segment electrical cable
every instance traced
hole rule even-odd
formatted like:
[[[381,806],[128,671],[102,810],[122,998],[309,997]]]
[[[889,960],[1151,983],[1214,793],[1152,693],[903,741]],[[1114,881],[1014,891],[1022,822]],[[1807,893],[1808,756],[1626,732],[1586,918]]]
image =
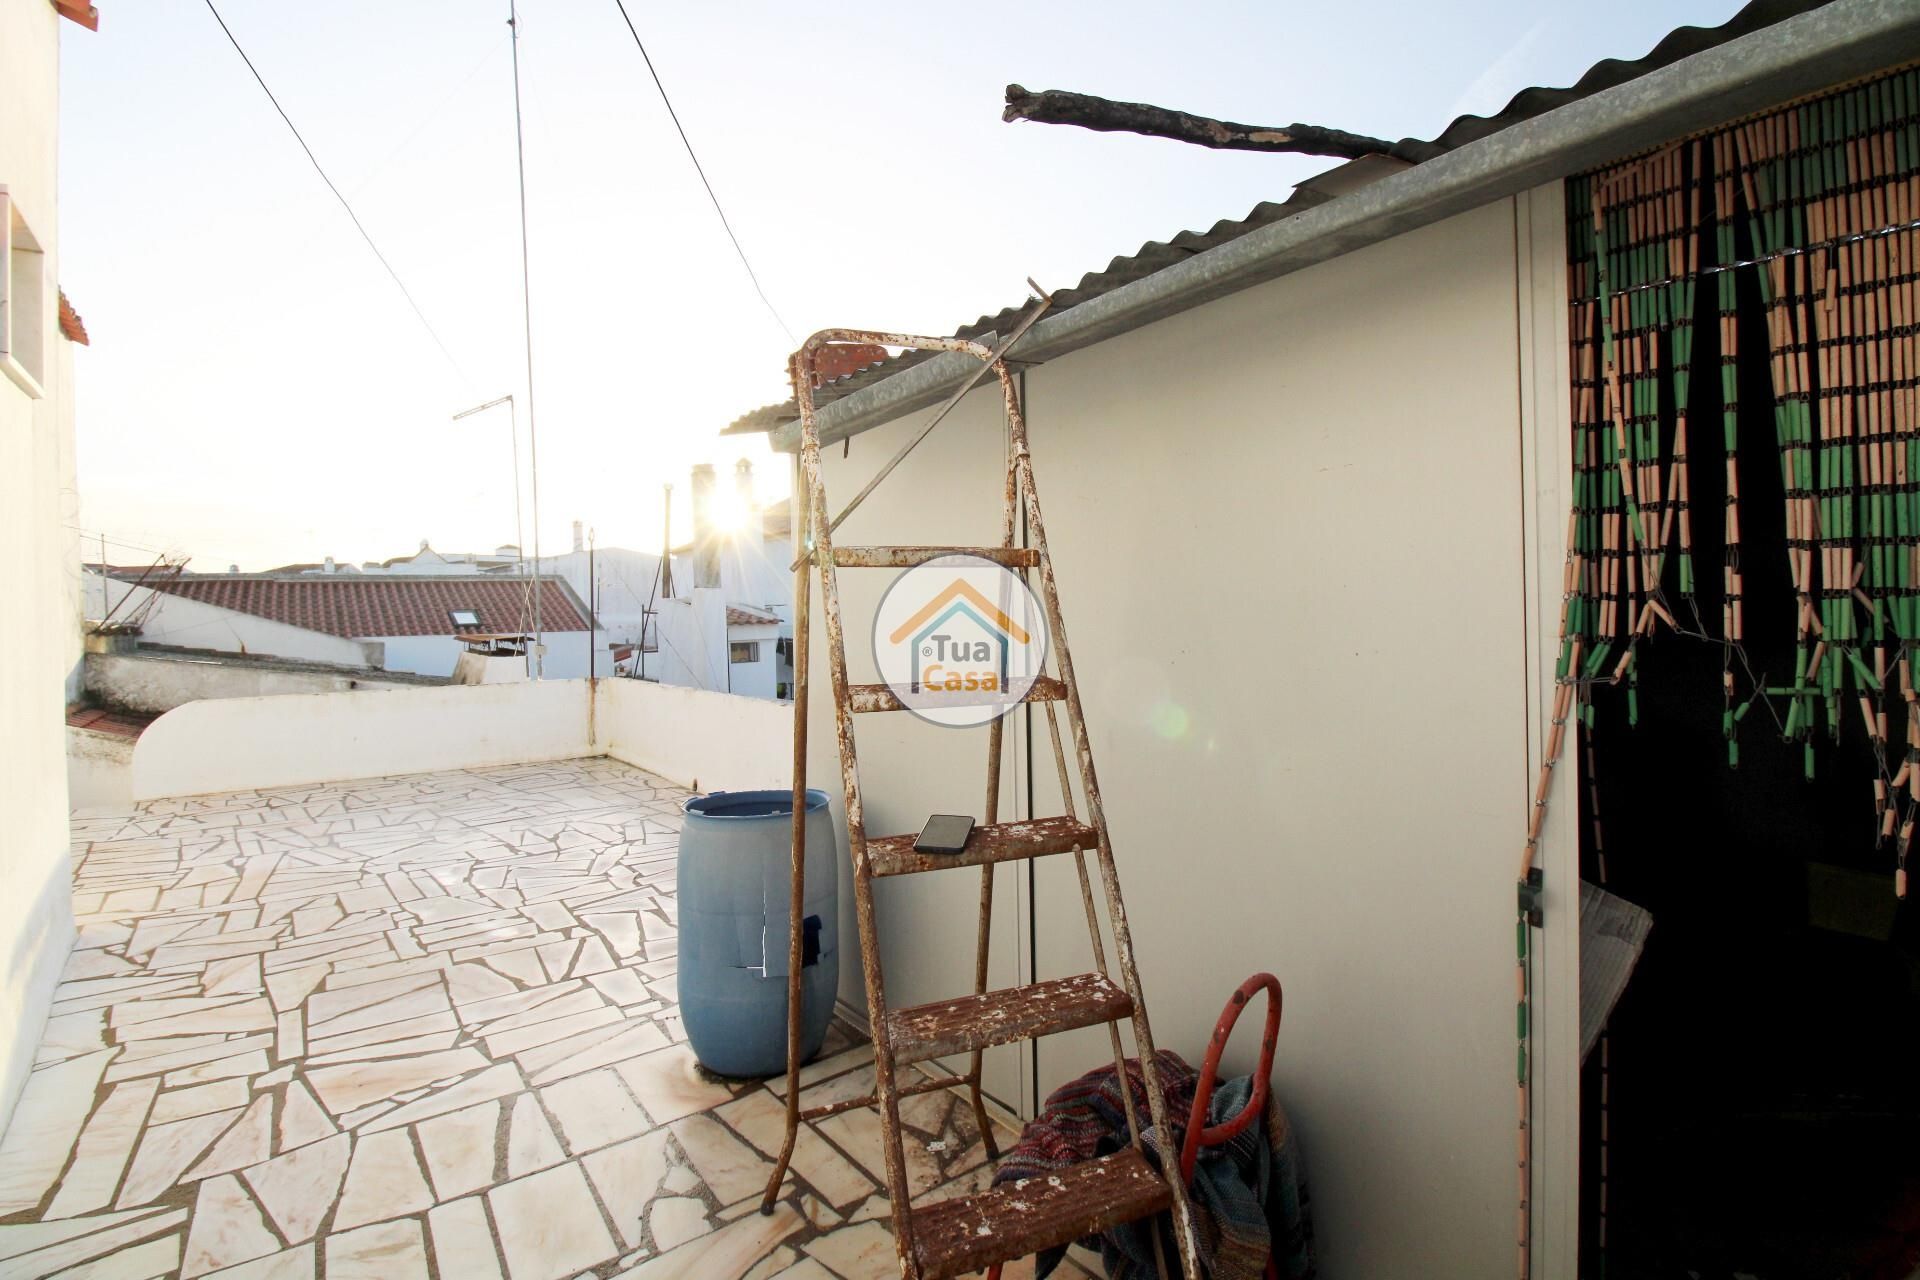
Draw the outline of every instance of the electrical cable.
[[[798,346],[798,340],[767,296],[709,180],[625,5],[624,0],[615,0],[688,155],[738,256],[759,298],[793,345]]]
[[[471,383],[466,373],[438,335],[413,296],[373,239],[345,196],[324,169],[311,149],[211,0],[204,0],[226,36],[291,132],[316,171],[339,202],[368,246],[397,287],[442,354],[463,382]]]

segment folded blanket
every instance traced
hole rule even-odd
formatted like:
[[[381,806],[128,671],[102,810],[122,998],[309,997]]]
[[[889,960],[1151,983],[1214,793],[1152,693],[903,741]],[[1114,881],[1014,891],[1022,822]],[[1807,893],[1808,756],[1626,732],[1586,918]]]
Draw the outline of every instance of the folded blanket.
[[[1285,1114],[1270,1092],[1263,1119],[1224,1144],[1200,1150],[1191,1189],[1204,1271],[1211,1280],[1259,1280],[1271,1250],[1280,1276],[1293,1280],[1310,1280],[1314,1275],[1311,1222],[1303,1158]],[[994,1183],[1052,1173],[1128,1146],[1124,1103],[1113,1066],[1094,1070],[1056,1090],[996,1171]],[[1171,1277],[1179,1275],[1169,1214],[1125,1224],[1079,1243],[1099,1250],[1110,1280],[1158,1280],[1153,1258],[1157,1239]],[[1150,1126],[1142,1133],[1147,1157],[1156,1167],[1176,1166],[1197,1087],[1196,1073],[1177,1053],[1158,1051],[1159,1072],[1171,1133],[1163,1135]],[[1219,1124],[1240,1110],[1252,1094],[1249,1076],[1219,1083],[1210,1101],[1208,1124]],[[1138,1059],[1126,1060],[1126,1077],[1142,1122],[1148,1118],[1147,1094]],[[1035,1277],[1049,1276],[1066,1252],[1060,1248],[1040,1255]]]

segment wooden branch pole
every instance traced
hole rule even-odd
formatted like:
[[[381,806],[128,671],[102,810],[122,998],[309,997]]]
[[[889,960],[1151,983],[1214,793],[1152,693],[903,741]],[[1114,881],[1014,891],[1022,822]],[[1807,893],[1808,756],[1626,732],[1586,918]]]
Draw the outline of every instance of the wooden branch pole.
[[[1173,140],[1211,148],[1314,155],[1353,159],[1372,154],[1385,154],[1416,163],[1438,154],[1441,149],[1433,144],[1409,139],[1397,143],[1326,127],[1297,123],[1281,126],[1257,126],[1225,121],[1143,103],[1119,101],[1059,89],[1034,93],[1015,83],[1006,87],[1003,120],[1069,125],[1104,132],[1125,132]]]

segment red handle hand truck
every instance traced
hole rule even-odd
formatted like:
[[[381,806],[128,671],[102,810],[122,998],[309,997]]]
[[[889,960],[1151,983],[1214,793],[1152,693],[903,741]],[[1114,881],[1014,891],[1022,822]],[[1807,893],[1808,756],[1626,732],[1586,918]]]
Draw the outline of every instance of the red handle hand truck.
[[[1218,1018],[1200,1070],[1180,1160],[1182,1180],[1191,1184],[1200,1149],[1229,1141],[1263,1118],[1270,1090],[1270,1077],[1282,1015],[1283,991],[1277,976],[1265,972],[1252,975],[1234,992]],[[1250,1001],[1263,989],[1268,997],[1260,1053],[1248,1102],[1233,1117],[1210,1127],[1205,1122],[1216,1085],[1219,1062],[1238,1019]],[[1279,1280],[1276,1264],[1270,1251],[1265,1267],[1265,1280]],[[988,1280],[1001,1280],[1001,1264],[996,1264],[987,1271]]]

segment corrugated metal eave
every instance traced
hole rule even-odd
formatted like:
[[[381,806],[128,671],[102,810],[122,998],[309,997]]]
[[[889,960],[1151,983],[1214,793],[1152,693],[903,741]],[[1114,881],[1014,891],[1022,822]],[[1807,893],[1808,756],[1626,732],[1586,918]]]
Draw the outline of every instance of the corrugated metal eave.
[[[1368,186],[1272,222],[1038,322],[1018,349],[1024,361],[1043,362],[1286,274],[1661,143],[1920,57],[1920,3],[1879,0],[1837,0],[1523,120]],[[881,376],[822,407],[817,420],[823,445],[939,402],[976,369],[977,361],[945,352],[900,369],[890,362]],[[790,452],[798,446],[798,424],[789,421],[771,434],[773,448]],[[997,333],[971,335],[992,342]]]

